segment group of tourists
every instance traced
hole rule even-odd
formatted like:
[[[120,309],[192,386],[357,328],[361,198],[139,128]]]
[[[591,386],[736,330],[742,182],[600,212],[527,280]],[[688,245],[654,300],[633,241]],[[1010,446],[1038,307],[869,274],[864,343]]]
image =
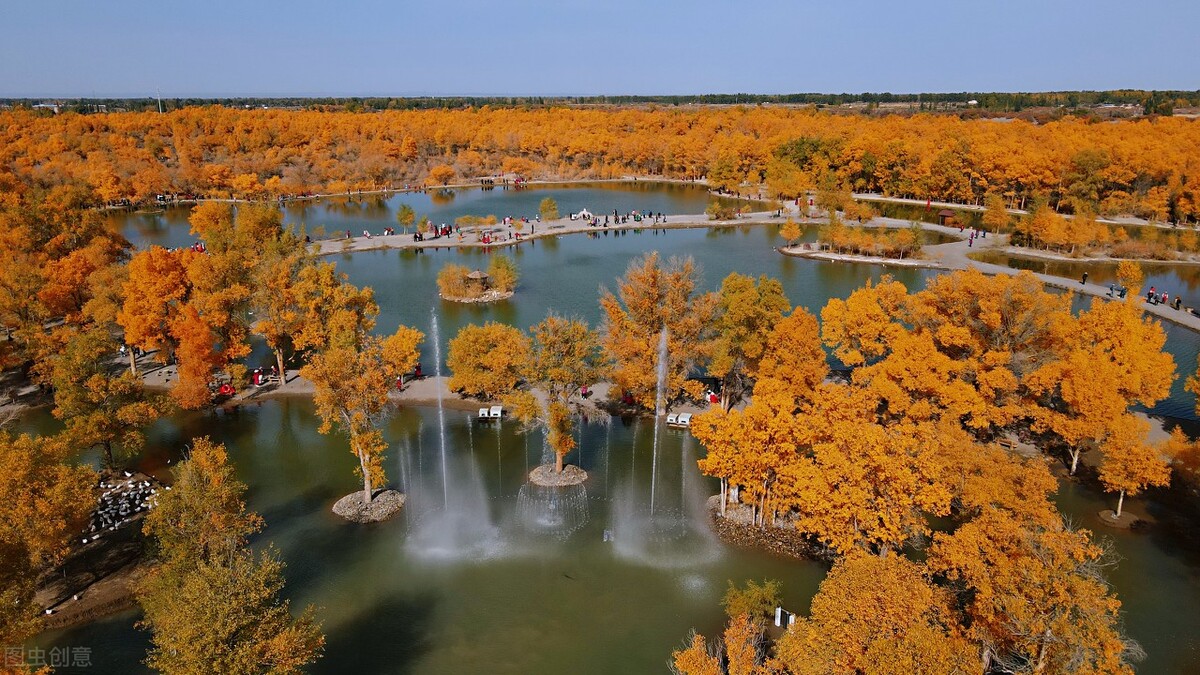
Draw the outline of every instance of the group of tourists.
[[[986,238],[986,230],[982,230],[974,228],[970,228],[970,232],[968,238],[968,246],[973,248],[973,244],[976,238]],[[960,226],[960,232],[963,232],[964,228]]]
[[[627,225],[631,220],[635,223],[641,223],[645,222],[653,224],[665,223],[667,219],[666,214],[650,212],[646,214],[642,214],[636,210],[625,214],[621,214],[614,210],[611,216],[606,214],[601,222],[600,217],[589,214],[584,218],[588,220],[588,225],[592,227],[609,227],[610,224],[617,225]],[[572,215],[570,219],[575,220],[578,216]]]
[[[1180,296],[1176,295],[1173,302],[1170,301],[1169,293],[1164,291],[1159,294],[1153,285],[1147,293],[1147,302],[1152,305],[1156,305],[1161,304],[1170,306],[1177,310],[1181,309],[1182,300]]]
[[[279,372],[276,365],[272,365],[268,370],[260,367],[253,370],[251,376],[251,383],[258,388],[274,382],[279,382]]]

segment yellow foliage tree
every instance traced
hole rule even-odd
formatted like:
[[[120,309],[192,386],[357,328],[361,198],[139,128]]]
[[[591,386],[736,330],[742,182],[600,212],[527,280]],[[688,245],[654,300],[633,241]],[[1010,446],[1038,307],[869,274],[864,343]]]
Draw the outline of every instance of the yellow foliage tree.
[[[435,184],[442,185],[446,185],[455,177],[456,173],[454,169],[447,165],[441,164],[430,169],[429,176],[429,181]]]
[[[401,325],[394,334],[385,338],[371,336],[362,338],[357,346],[332,345],[316,355],[299,373],[314,384],[314,403],[322,422],[319,431],[328,434],[335,428],[348,438],[351,451],[359,461],[358,473],[363,482],[362,504],[370,503],[376,489],[385,483],[382,455],[388,447],[379,428],[387,409],[389,393],[400,376],[414,367],[418,357],[418,346],[425,336],[419,331]]]
[[[953,599],[946,590],[933,585],[923,567],[899,555],[883,557],[854,553],[836,562],[813,599],[809,617],[801,617],[778,642],[776,659],[791,675],[815,675],[829,673],[848,673],[900,675],[907,673],[938,673],[967,675],[979,671],[978,653],[963,634],[955,616]]]
[[[929,569],[965,592],[970,637],[983,647],[984,668],[1017,672],[1050,672],[1133,673],[1128,662],[1142,655],[1139,646],[1119,633],[1119,601],[1110,594],[1099,569],[1103,564],[1104,549],[1092,542],[1087,531],[1073,531],[1058,521],[1050,526],[1026,524],[1000,511],[988,511],[949,534],[938,533],[929,554]]]
[[[523,379],[530,354],[530,340],[521,330],[499,323],[490,322],[482,326],[465,325],[449,343],[447,358],[447,365],[452,373],[446,385],[450,390],[487,399],[496,399],[511,393]]]
[[[742,399],[748,388],[749,382],[756,376],[772,331],[791,307],[779,281],[765,276],[755,279],[734,272],[723,281],[718,296],[718,304],[714,322],[715,333],[708,370],[711,375],[721,380],[721,405],[727,410]]]
[[[780,229],[779,233],[788,246],[792,246],[802,236],[802,231],[798,224],[793,219],[789,217]]]
[[[95,503],[92,489],[97,478],[91,468],[69,461],[71,447],[60,438],[23,435],[16,438],[0,430],[0,542],[4,542],[0,549],[0,643],[17,646],[40,631],[39,611],[33,600],[39,574],[49,566],[60,562],[67,556],[71,541],[82,528]]]
[[[1099,472],[1100,480],[1107,490],[1120,493],[1114,517],[1120,518],[1125,495],[1135,496],[1148,487],[1154,486],[1161,487],[1169,485],[1171,472],[1166,443],[1151,445],[1145,441],[1149,428],[1148,422],[1132,415],[1127,414],[1122,416],[1117,428],[1110,432],[1100,450],[1102,457]]]
[[[519,279],[519,274],[516,264],[511,257],[504,255],[493,255],[488,268],[489,282],[493,288],[501,292],[510,292],[515,290]]]
[[[616,295],[604,289],[600,302],[604,318],[601,330],[601,343],[613,365],[612,377],[617,391],[626,391],[643,408],[654,408],[661,335],[665,328],[667,335],[666,400],[670,402],[685,393],[697,399],[702,391],[698,382],[688,381],[687,376],[692,367],[706,359],[710,351],[711,323],[717,304],[717,294],[697,292],[698,281],[695,263],[690,259],[673,259],[664,265],[655,251],[631,262],[624,277],[618,280]]]

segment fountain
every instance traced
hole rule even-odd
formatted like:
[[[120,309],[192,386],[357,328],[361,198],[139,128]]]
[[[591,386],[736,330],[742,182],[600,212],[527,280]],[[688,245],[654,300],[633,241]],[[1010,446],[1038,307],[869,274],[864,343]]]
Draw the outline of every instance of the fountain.
[[[675,468],[674,463],[659,457],[662,443],[662,418],[665,406],[667,350],[667,333],[664,327],[659,343],[655,411],[652,432],[651,480],[648,496],[640,490],[632,470],[630,480],[617,488],[613,497],[612,538],[617,555],[646,565],[658,567],[678,567],[695,565],[711,561],[719,554],[719,546],[707,523],[701,483],[694,475],[699,472],[694,457],[690,434],[685,435],[678,459],[679,481],[667,481],[660,487],[658,477]],[[635,432],[635,447],[638,436]]]
[[[650,513],[652,518],[655,510],[655,500],[657,477],[658,451],[661,425],[661,419],[665,412],[665,391],[668,360],[668,331],[665,325],[660,334],[657,362],[657,375],[655,401],[655,413],[653,431],[650,495]]]
[[[542,473],[537,481],[531,477],[545,469],[553,466],[554,454],[544,435],[541,464],[533,470],[519,491],[517,501],[517,520],[525,530],[541,534],[549,534],[560,539],[565,539],[586,524],[589,519],[587,491],[582,481],[553,484],[545,481],[559,475]],[[570,472],[564,471],[565,478]]]
[[[409,550],[420,556],[442,558],[479,559],[495,555],[500,545],[498,529],[494,526],[482,480],[472,457],[454,458],[448,455],[444,404],[441,377],[440,335],[436,313],[431,312],[431,331],[435,362],[434,373],[438,380],[437,392],[438,448],[441,480],[432,484],[427,480],[414,486],[413,500],[419,513],[410,532],[408,543]]]
[[[520,523],[526,530],[549,534],[564,540],[586,524],[589,519],[586,488],[581,484],[558,486],[544,486],[528,481],[521,486],[517,500],[517,515]]]

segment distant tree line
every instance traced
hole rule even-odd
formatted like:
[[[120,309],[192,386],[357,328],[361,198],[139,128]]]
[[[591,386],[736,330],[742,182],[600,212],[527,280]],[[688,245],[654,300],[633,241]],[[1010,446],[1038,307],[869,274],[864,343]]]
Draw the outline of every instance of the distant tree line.
[[[1200,90],[1126,90],[1098,91],[1014,92],[942,92],[908,93],[873,92],[856,93],[728,94],[556,96],[473,97],[469,96],[396,97],[298,97],[74,98],[52,99],[0,98],[0,105],[27,106],[51,100],[56,101],[61,109],[84,113],[101,111],[153,111],[161,108],[166,111],[196,106],[215,105],[238,108],[257,107],[362,111],[436,109],[456,109],[486,106],[499,107],[531,107],[573,105],[630,105],[641,104],[686,105],[790,104],[795,105],[823,105],[912,103],[923,107],[976,101],[978,109],[1000,112],[1014,112],[1037,107],[1082,107],[1102,105],[1140,105],[1146,114],[1170,114],[1173,107],[1200,106]]]

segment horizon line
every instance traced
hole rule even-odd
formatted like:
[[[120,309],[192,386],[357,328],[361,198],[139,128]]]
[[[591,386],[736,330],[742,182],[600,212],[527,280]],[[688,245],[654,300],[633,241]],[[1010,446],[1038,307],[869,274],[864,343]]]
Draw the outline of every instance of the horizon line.
[[[696,98],[718,96],[732,97],[845,96],[883,95],[892,96],[960,95],[971,94],[987,95],[1014,94],[1030,95],[1043,94],[1130,92],[1165,92],[1200,93],[1200,89],[1148,89],[1132,87],[1102,89],[991,90],[895,91],[832,91],[753,92],[657,93],[408,93],[393,94],[373,93],[254,93],[173,93],[103,94],[91,93],[86,95],[55,93],[32,94],[28,93],[12,94],[0,92],[0,100],[64,99],[79,100],[198,99],[211,100],[234,99],[367,99],[371,98],[402,99],[458,98],[469,99],[528,98],[549,98],[554,99],[583,98],[632,97],[652,98],[665,97]]]

